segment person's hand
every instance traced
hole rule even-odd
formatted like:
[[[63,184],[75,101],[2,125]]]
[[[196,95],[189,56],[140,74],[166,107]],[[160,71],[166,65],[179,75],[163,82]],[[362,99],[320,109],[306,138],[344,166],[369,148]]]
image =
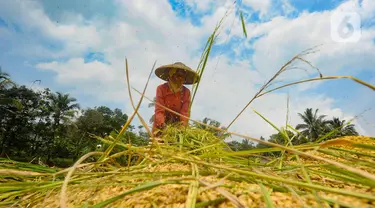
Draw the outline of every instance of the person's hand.
[[[162,131],[158,130],[154,132],[152,136],[153,137],[160,137],[162,133],[160,132]]]
[[[153,138],[155,142],[160,143],[164,143],[164,140],[161,138],[159,137],[155,137]]]

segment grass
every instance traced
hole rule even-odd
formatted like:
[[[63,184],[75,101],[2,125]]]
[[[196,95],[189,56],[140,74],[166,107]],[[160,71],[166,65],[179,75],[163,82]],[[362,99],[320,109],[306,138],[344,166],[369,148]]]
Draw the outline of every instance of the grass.
[[[138,111],[144,99],[154,102],[144,95],[148,82],[141,93],[130,85],[128,61],[125,59],[126,76],[130,101],[134,111],[119,133],[103,138],[92,136],[109,146],[104,152],[95,152],[89,153],[77,160],[72,167],[63,169],[49,168],[22,162],[0,159],[0,206],[46,207],[132,207],[136,205],[148,207],[156,207],[168,205],[178,207],[309,207],[329,207],[333,205],[355,207],[375,206],[375,140],[368,137],[347,137],[323,143],[313,143],[293,146],[286,130],[290,129],[297,133],[287,122],[284,128],[279,128],[259,112],[255,111],[266,122],[282,134],[285,140],[285,145],[261,140],[229,131],[230,127],[255,99],[282,88],[312,81],[343,79],[350,79],[366,87],[375,90],[374,86],[352,77],[344,76],[334,76],[326,77],[304,57],[314,52],[315,47],[297,55],[285,64],[253,97],[230,123],[225,130],[190,119],[191,121],[216,131],[240,137],[270,146],[270,148],[256,149],[233,152],[224,141],[213,133],[192,126],[184,128],[168,127],[164,133],[165,144],[154,143],[149,146],[134,146],[122,143],[120,139],[125,130],[137,115],[150,135],[150,130],[142,116]],[[318,72],[320,77],[291,83],[269,90],[277,77],[290,67],[295,61],[302,61]],[[208,39],[197,69],[198,73],[202,76],[207,64],[211,49],[220,30],[224,17],[218,24]],[[268,156],[270,162],[261,163],[262,153],[279,152],[281,156]],[[126,166],[119,166],[116,160],[121,156],[127,156],[129,160]],[[131,88],[142,96],[136,105],[133,100]],[[240,12],[244,35],[247,36],[244,19]],[[193,102],[199,86],[199,82],[193,89]],[[123,148],[123,152],[112,153],[116,146]],[[91,157],[97,158],[95,162],[84,162]],[[130,161],[133,155],[138,155],[137,161]],[[154,64],[149,77],[153,74]],[[327,135],[317,140],[322,141]],[[169,111],[166,107],[160,106]]]

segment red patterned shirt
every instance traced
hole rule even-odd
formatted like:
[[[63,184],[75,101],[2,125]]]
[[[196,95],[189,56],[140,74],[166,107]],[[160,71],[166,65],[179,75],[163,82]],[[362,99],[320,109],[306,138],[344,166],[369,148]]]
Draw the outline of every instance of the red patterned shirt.
[[[181,91],[174,93],[169,87],[168,83],[165,83],[158,86],[156,92],[156,103],[160,104],[167,108],[179,113],[187,117],[189,117],[190,94],[190,90],[184,86],[183,86]],[[188,125],[188,119],[182,117],[166,110],[156,104],[155,107],[155,114],[153,126],[153,133],[157,129],[162,128],[164,124],[173,123],[177,118],[177,121],[181,121],[184,126]]]

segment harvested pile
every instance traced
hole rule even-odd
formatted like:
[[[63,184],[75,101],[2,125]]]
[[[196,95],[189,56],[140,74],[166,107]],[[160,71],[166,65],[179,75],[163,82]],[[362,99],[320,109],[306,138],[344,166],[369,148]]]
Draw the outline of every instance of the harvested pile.
[[[271,162],[265,164],[257,162],[256,155],[250,151],[236,152],[231,151],[222,140],[218,139],[213,133],[197,129],[187,129],[182,133],[177,129],[171,129],[165,137],[166,144],[149,147],[135,147],[119,143],[116,145],[123,149],[110,154],[111,158],[98,163],[86,163],[85,167],[77,168],[72,175],[67,186],[66,197],[61,198],[62,185],[68,171],[57,173],[58,169],[41,168],[29,164],[15,163],[11,165],[9,160],[1,160],[1,167],[8,169],[1,172],[0,203],[3,207],[17,206],[22,207],[59,207],[61,200],[66,202],[67,207],[367,207],[375,207],[375,181],[371,178],[375,172],[375,139],[367,137],[347,137],[334,140],[321,144],[294,146],[293,149],[298,149],[307,155],[283,154],[279,157],[269,158]],[[343,169],[334,165],[330,161],[335,161],[360,171],[355,173],[348,169]],[[122,156],[132,163],[125,165],[115,162]],[[313,155],[328,159],[329,163],[312,158],[309,155]],[[102,141],[108,144],[113,144],[113,140],[105,137]],[[17,167],[13,170],[26,172],[9,172],[11,167]]]

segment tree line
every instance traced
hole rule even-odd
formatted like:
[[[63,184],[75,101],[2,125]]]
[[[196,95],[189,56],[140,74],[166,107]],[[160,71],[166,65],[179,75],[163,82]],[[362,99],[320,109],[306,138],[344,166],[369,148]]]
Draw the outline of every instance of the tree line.
[[[355,125],[340,119],[341,118],[334,117],[331,119],[326,119],[327,115],[319,115],[319,109],[315,109],[315,112],[312,108],[308,108],[302,113],[298,113],[303,123],[297,124],[294,128],[289,125],[289,128],[280,128],[280,132],[271,135],[268,140],[270,142],[279,144],[284,145],[288,144],[289,142],[294,145],[299,145],[314,142],[321,142],[344,136],[355,136],[359,135],[356,129],[355,130]],[[247,150],[257,148],[269,148],[270,146],[261,143],[255,144],[248,140],[244,139],[240,142],[236,141],[229,142],[229,146],[236,151]],[[259,140],[266,140],[263,136]],[[269,153],[264,155],[270,155]]]
[[[0,71],[0,156],[13,158],[20,160],[29,161],[36,158],[41,158],[41,161],[48,165],[56,165],[65,166],[69,165],[78,158],[87,153],[97,149],[97,144],[102,143],[90,135],[103,137],[112,133],[113,131],[121,129],[123,125],[127,122],[128,116],[119,109],[111,109],[105,106],[100,106],[92,108],[82,109],[76,99],[67,94],[59,92],[53,92],[47,88],[37,91],[31,89],[23,85],[18,85],[11,80],[9,74]],[[148,136],[141,126],[137,128],[131,125],[126,131],[123,139],[125,144],[130,142],[134,145],[142,145],[148,143]]]
[[[116,133],[128,120],[128,116],[118,108],[112,109],[105,106],[99,106],[92,108],[81,109],[81,107],[75,98],[60,92],[54,92],[47,88],[37,91],[23,85],[18,85],[12,81],[10,75],[0,70],[0,156],[19,160],[28,161],[38,158],[48,165],[67,166],[71,164],[84,154],[96,150],[101,143],[91,135],[103,137]],[[358,135],[353,124],[346,125],[345,121],[335,117],[327,120],[325,115],[318,115],[318,108],[314,111],[310,107],[304,112],[299,114],[303,122],[297,125],[293,131],[289,129],[270,136],[268,141],[280,144],[285,144],[289,141],[285,137],[290,138],[293,145],[297,145],[316,141],[329,133],[324,140],[332,139],[341,136]],[[130,125],[121,138],[123,143],[130,143],[134,145],[146,145],[149,141],[149,136],[142,126],[137,127]],[[269,146],[254,143],[245,139],[240,142],[236,141],[227,142],[234,151],[246,150],[256,148],[265,148]],[[199,124],[191,124],[195,127],[210,131],[224,139],[230,136]],[[218,121],[209,118],[205,118],[201,121],[206,124],[224,129]],[[262,136],[260,140],[266,140]],[[151,117],[150,123],[154,122]],[[149,107],[154,107],[151,103]]]

